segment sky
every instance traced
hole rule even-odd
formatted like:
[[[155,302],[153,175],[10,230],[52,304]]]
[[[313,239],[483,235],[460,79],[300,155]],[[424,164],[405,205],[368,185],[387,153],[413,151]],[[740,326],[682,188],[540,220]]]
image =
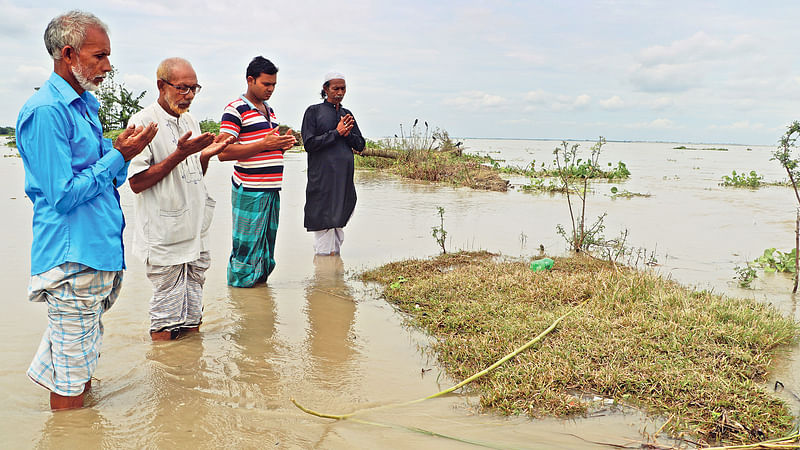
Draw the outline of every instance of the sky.
[[[488,138],[622,140],[774,145],[793,120],[800,120],[799,1],[653,1],[645,0],[415,1],[187,1],[183,0],[23,1],[0,0],[3,18],[0,22],[0,126],[13,126],[20,107],[53,70],[41,36],[50,18],[75,7],[95,14],[109,26],[116,80],[135,93],[146,91],[142,106],[156,100],[155,69],[162,59],[178,55],[191,61],[203,88],[190,109],[195,118],[219,120],[224,106],[246,90],[245,68],[253,56],[264,55],[279,67],[277,88],[270,102],[280,122],[299,129],[306,106],[317,103],[324,74],[332,69],[346,74],[348,91],[343,104],[353,112],[365,137],[379,139],[406,131],[416,118],[455,137]]]

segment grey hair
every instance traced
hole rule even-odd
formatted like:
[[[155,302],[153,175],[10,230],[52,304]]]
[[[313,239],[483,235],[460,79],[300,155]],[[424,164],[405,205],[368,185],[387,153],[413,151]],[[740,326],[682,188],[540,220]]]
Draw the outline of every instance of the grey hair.
[[[98,27],[108,34],[108,29],[107,25],[94,15],[90,13],[77,10],[73,10],[53,18],[49,23],[44,34],[44,40],[46,48],[48,52],[55,61],[61,59],[61,50],[66,46],[72,47],[79,52],[85,40],[87,30],[92,27]]]

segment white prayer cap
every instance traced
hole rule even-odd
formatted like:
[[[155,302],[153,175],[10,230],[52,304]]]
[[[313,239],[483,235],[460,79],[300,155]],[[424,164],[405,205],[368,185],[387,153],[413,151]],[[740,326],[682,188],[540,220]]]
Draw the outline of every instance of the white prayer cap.
[[[324,79],[323,84],[328,82],[331,80],[336,79],[340,79],[344,80],[346,78],[345,77],[342,73],[334,71],[329,71],[331,72],[326,73]]]

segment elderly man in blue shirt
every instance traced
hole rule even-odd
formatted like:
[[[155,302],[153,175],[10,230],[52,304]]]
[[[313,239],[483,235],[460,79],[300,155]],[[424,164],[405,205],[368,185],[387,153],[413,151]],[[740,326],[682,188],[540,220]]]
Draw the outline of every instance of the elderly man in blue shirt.
[[[120,291],[124,261],[122,235],[124,221],[117,190],[126,180],[129,161],[149,143],[157,131],[156,125],[126,129],[113,144],[102,136],[102,126],[98,117],[99,102],[90,92],[97,88],[111,68],[108,58],[111,52],[107,26],[94,15],[79,11],[71,11],[52,19],[45,31],[45,45],[54,62],[54,69],[49,79],[26,103],[19,113],[16,132],[18,149],[25,165],[25,190],[33,205],[33,233],[29,300],[48,303],[48,326],[27,373],[31,379],[50,390],[50,407],[55,410],[81,407],[99,356],[103,332],[101,316],[115,301]]]

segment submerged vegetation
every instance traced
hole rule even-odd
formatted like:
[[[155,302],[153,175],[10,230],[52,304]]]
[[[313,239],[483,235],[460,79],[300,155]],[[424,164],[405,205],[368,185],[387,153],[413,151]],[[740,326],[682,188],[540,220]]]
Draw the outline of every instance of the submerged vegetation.
[[[436,339],[432,348],[449,375],[459,381],[485,368],[547,328],[558,317],[574,309],[574,313],[540,343],[469,385],[480,395],[480,406],[509,414],[564,417],[589,413],[595,396],[670,419],[664,428],[675,437],[687,432],[701,442],[742,443],[783,435],[792,429],[793,419],[785,403],[764,391],[762,384],[773,356],[780,346],[797,342],[799,327],[769,306],[750,300],[724,298],[705,291],[695,292],[653,274],[620,267],[588,257],[556,258],[552,271],[532,272],[526,262],[500,261],[487,252],[463,253],[445,254],[430,260],[411,260],[393,263],[362,274],[363,279],[384,285],[383,295]]]
[[[400,135],[377,142],[370,141],[361,156],[356,156],[356,167],[385,170],[409,179],[448,183],[453,185],[485,190],[504,191],[508,190],[508,181],[501,178],[497,169],[486,163],[484,158],[463,153],[460,142],[453,142],[446,130],[437,129],[431,131],[426,121],[422,127],[416,119],[414,123],[408,130],[400,126]]]
[[[743,173],[738,173],[734,169],[730,176],[724,175],[722,178],[723,182],[720,184],[723,186],[757,188],[763,184],[763,176],[758,175],[753,169],[747,174]]]
[[[797,254],[797,250],[793,249],[787,252],[780,251],[775,248],[769,248],[764,251],[763,255],[755,259],[752,264],[754,266],[762,269],[766,272],[793,273],[797,272],[796,260]]]
[[[567,148],[570,155],[564,158],[564,165],[559,167],[555,157],[552,167],[546,167],[544,163],[537,165],[535,160],[525,167],[507,166],[502,165],[502,160],[495,159],[488,155],[473,155],[464,153],[461,142],[454,142],[446,131],[438,128],[431,130],[427,122],[414,121],[411,127],[400,126],[400,134],[380,141],[367,141],[366,149],[356,159],[356,168],[385,170],[410,179],[438,182],[484,190],[507,191],[509,184],[500,174],[528,176],[530,183],[519,186],[522,191],[556,192],[567,193],[568,187],[561,183],[562,175],[571,180],[602,179],[609,181],[620,181],[629,178],[631,173],[624,162],[618,161],[615,167],[610,161],[602,168],[597,161],[585,160],[577,156],[579,143]]]
[[[744,171],[738,174],[736,170],[733,170],[730,176],[726,175],[722,176],[721,186],[730,187],[738,187],[755,189],[764,186],[791,186],[790,182],[783,180],[784,181],[765,182],[763,176],[758,175],[756,171],[752,170],[747,173]]]
[[[682,146],[673,147],[673,149],[680,150],[691,150],[712,151],[728,151],[728,149],[726,148],[717,148],[713,147],[703,148],[699,148],[687,147],[683,145],[680,145]]]

